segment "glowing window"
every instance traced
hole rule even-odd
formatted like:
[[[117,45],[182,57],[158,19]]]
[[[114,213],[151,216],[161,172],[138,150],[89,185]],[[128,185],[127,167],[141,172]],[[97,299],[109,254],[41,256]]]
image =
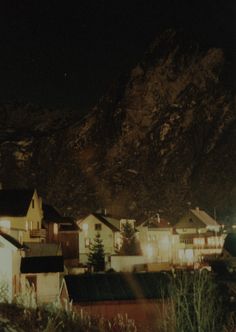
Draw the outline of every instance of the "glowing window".
[[[194,238],[193,241],[194,244],[200,246],[204,246],[205,242],[205,239],[203,238]]]
[[[153,255],[153,249],[152,245],[148,244],[150,245],[147,245],[146,249],[147,255],[150,259]]]
[[[82,226],[82,230],[84,231],[88,231],[88,224],[86,223],[85,222]]]
[[[53,226],[53,231],[54,235],[57,235],[58,233],[58,224],[54,223]]]
[[[90,245],[90,240],[91,239],[87,238],[85,240],[85,246],[87,249]]]

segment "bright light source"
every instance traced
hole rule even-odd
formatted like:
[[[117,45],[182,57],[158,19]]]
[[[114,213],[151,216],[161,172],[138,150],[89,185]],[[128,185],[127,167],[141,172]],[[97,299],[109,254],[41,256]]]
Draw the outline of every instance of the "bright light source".
[[[58,224],[54,223],[53,226],[53,231],[54,235],[57,235],[58,233]]]
[[[146,250],[148,258],[151,258],[153,255],[153,249],[152,245],[148,244],[146,248]]]

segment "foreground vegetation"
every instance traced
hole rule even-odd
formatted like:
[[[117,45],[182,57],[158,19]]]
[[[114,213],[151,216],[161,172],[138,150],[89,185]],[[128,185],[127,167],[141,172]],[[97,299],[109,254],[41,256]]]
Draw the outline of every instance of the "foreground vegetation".
[[[17,324],[14,331],[21,332],[35,331],[52,332],[60,332],[64,331],[73,332],[83,332],[87,331],[98,332],[106,331],[117,332],[133,332],[137,331],[134,321],[125,316],[119,315],[111,320],[106,320],[100,317],[92,317],[86,314],[82,311],[78,314],[71,311],[67,311],[51,306],[39,307],[35,309],[31,308],[26,308],[20,305],[2,303],[0,306],[0,316],[6,318],[11,322],[16,322]],[[1,324],[0,327],[0,332],[1,331]]]
[[[153,326],[148,329],[142,328],[142,332],[146,331],[159,332],[236,332],[236,304],[230,302],[229,288],[225,282],[209,273],[199,272],[179,272],[175,275],[169,275],[170,281],[167,293],[164,293],[159,303],[157,315],[163,318],[156,325],[153,318]],[[31,301],[31,294],[30,292],[18,298],[14,303],[0,303],[0,331],[13,332],[43,331],[44,332],[60,332],[64,331],[73,332],[83,332],[87,331],[102,332],[134,332],[138,331],[135,322],[126,315],[119,315],[110,320],[105,319],[101,317],[92,317],[82,310],[76,313],[72,311],[72,309],[69,304],[66,311],[59,304],[47,305],[40,307],[35,306],[35,302]]]

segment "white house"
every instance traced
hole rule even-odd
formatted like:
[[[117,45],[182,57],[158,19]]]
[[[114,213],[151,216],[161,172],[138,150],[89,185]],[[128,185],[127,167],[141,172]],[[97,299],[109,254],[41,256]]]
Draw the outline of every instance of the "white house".
[[[26,242],[40,242],[45,240],[46,234],[45,229],[42,229],[42,220],[43,216],[42,203],[42,199],[38,195],[36,190],[17,189],[15,190],[0,190],[0,230],[8,233],[11,235],[21,243]]]
[[[30,256],[22,258],[20,267],[21,273],[21,289],[22,293],[26,293],[29,289],[29,288],[33,290],[35,295],[35,299],[38,304],[47,303],[52,303],[58,300],[60,289],[60,275],[64,270],[63,256]]]
[[[81,263],[87,263],[88,256],[90,249],[90,245],[93,241],[97,233],[100,233],[103,242],[106,259],[107,262],[110,256],[116,253],[117,250],[119,250],[122,242],[121,232],[123,224],[127,222],[131,223],[134,228],[135,220],[131,219],[117,219],[110,216],[106,214],[92,213],[78,221],[78,225],[80,229],[79,240],[79,258]]]
[[[15,295],[19,293],[20,289],[20,267],[21,259],[24,255],[25,247],[11,236],[8,234],[0,232],[0,290],[1,288],[0,297],[0,301],[7,300],[11,302]]]
[[[173,232],[173,228],[168,220],[164,219],[165,218],[160,218],[159,214],[157,214],[150,218],[143,223],[139,226],[137,228],[139,232],[139,238],[143,254],[146,258],[146,262],[169,263],[173,263],[173,259],[175,255],[175,250],[177,243],[178,239]]]
[[[179,242],[177,250],[177,255],[175,263],[180,264],[184,264],[191,265],[200,262],[205,255],[218,254],[222,252],[224,241],[226,234],[222,230],[221,225],[214,219],[204,211],[198,208],[189,210],[174,226],[175,231],[179,238]]]

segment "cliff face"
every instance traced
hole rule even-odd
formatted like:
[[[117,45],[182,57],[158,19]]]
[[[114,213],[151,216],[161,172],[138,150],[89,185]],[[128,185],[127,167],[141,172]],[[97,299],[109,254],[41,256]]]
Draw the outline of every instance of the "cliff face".
[[[54,112],[43,112],[39,109],[30,115],[23,109],[17,112],[11,107],[12,112],[8,109],[2,107],[0,122],[6,124],[1,129],[0,161],[1,165],[0,178],[4,187],[35,186],[47,201],[58,207],[62,212],[77,215],[81,212],[90,211],[102,206],[107,208],[112,214],[142,218],[149,214],[160,212],[173,220],[191,204],[198,205],[211,213],[215,210],[220,218],[234,217],[235,210],[234,204],[236,196],[236,154],[234,146],[236,139],[236,118],[234,106],[232,64],[228,63],[221,49],[205,49],[172,31],[167,31],[158,38],[148,51],[144,59],[132,71],[129,77],[120,81],[82,121],[76,121],[76,115]],[[17,119],[17,113],[24,117],[24,121]]]

